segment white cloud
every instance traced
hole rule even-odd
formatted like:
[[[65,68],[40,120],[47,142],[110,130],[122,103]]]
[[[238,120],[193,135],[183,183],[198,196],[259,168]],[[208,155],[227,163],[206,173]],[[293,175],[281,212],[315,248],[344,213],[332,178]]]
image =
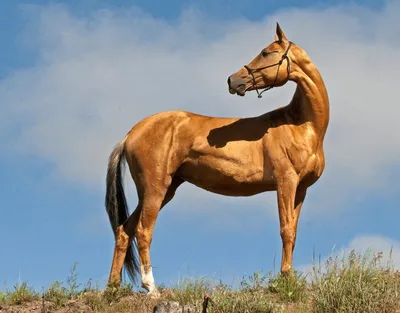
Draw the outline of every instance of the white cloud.
[[[22,37],[38,50],[39,58],[34,67],[17,70],[0,81],[0,97],[7,107],[0,117],[2,133],[0,140],[14,152],[43,157],[53,164],[57,177],[95,188],[103,185],[107,159],[113,147],[135,123],[146,116],[159,111],[182,109],[209,115],[228,116],[253,116],[288,103],[294,90],[294,84],[270,91],[260,102],[253,93],[241,98],[228,94],[226,83],[227,77],[253,58],[259,51],[273,39],[274,23],[278,20],[289,38],[305,49],[320,70],[326,82],[331,102],[331,120],[325,143],[327,165],[325,173],[306,203],[312,208],[331,208],[344,200],[354,184],[368,188],[386,187],[389,168],[399,165],[400,149],[400,125],[397,121],[400,111],[397,101],[397,70],[400,65],[400,39],[397,20],[400,4],[389,0],[383,10],[374,12],[357,6],[335,7],[323,10],[286,10],[256,22],[242,20],[227,22],[210,21],[194,10],[185,11],[178,21],[170,22],[156,19],[135,8],[127,11],[99,11],[86,18],[73,16],[62,6],[30,7],[33,24]]]

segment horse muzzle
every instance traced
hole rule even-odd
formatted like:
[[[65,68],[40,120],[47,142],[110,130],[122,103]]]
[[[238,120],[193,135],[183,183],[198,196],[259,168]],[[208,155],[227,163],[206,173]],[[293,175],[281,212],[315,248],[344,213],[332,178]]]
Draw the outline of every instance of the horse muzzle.
[[[236,94],[240,96],[244,96],[245,95],[247,82],[245,79],[241,78],[237,78],[236,79],[235,74],[234,74],[230,76],[227,81],[228,85],[229,91],[231,94]]]

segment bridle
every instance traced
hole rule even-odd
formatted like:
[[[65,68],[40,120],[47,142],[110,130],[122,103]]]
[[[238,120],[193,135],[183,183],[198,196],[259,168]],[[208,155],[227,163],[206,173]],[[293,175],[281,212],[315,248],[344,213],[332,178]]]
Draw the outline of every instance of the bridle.
[[[250,68],[250,67],[246,65],[244,66],[252,77],[253,82],[253,86],[258,94],[258,98],[262,98],[262,93],[275,87],[277,80],[279,72],[279,69],[285,59],[287,60],[287,70],[288,76],[289,78],[290,70],[290,60],[287,55],[292,44],[292,42],[289,42],[289,44],[286,50],[282,56],[279,62],[266,66],[258,68]],[[267,87],[263,90],[260,93],[259,91],[255,80],[254,73],[262,70],[267,68],[274,67],[274,66],[278,66],[275,79],[273,85]]]

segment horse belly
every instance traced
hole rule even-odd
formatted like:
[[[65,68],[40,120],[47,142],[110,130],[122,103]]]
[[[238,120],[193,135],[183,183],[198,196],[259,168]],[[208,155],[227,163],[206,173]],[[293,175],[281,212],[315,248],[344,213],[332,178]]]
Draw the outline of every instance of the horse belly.
[[[265,173],[263,162],[250,162],[243,158],[230,158],[213,155],[202,155],[195,158],[192,158],[183,163],[179,169],[177,174],[185,180],[201,188],[218,194],[230,196],[251,196],[266,191],[274,189],[275,184],[271,175]]]

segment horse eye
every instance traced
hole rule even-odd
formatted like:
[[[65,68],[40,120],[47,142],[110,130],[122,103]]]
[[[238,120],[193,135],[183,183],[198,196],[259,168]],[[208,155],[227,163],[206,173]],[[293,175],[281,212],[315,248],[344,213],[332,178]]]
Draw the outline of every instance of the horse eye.
[[[269,54],[269,52],[264,50],[262,52],[262,56],[265,57],[267,57]]]

